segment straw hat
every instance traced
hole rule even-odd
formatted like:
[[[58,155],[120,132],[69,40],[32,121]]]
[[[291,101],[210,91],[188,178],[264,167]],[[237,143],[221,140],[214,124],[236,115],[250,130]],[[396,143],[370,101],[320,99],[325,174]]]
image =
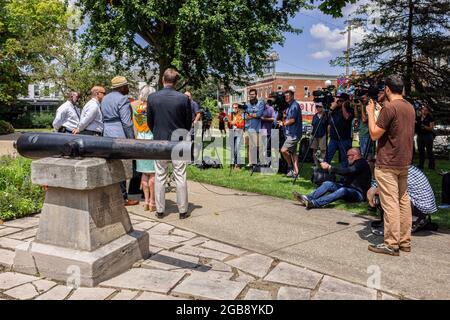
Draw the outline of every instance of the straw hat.
[[[122,76],[115,76],[111,81],[111,87],[112,89],[121,87],[127,85],[128,85],[128,83],[126,78]]]

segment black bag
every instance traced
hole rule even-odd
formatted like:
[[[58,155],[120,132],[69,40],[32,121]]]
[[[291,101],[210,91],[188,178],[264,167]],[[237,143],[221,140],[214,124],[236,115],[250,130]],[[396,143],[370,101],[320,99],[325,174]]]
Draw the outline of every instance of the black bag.
[[[318,186],[320,186],[323,182],[328,181],[336,182],[336,175],[333,173],[329,173],[328,170],[322,170],[324,169],[318,167],[314,167],[313,169],[313,173],[311,179],[312,182]]]
[[[447,174],[443,175],[442,184],[442,204],[450,204],[450,173],[445,173]]]

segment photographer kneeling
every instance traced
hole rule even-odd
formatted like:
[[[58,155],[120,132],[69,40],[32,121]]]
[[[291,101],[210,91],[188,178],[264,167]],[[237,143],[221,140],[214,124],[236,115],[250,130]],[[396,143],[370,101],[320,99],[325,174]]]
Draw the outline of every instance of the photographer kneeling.
[[[362,158],[359,149],[353,148],[347,151],[347,156],[350,166],[346,168],[336,168],[325,162],[320,163],[322,169],[327,170],[331,173],[335,173],[344,177],[343,183],[337,183],[329,181],[322,182],[322,185],[308,196],[302,195],[296,192],[293,193],[295,199],[298,201],[308,209],[322,207],[341,198],[349,202],[361,202],[365,201],[366,195],[371,183],[371,171],[368,162]]]

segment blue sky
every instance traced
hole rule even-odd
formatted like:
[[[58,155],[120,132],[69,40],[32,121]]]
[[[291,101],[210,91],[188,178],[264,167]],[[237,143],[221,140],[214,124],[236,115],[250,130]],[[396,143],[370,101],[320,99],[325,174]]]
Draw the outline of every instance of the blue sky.
[[[302,10],[290,21],[292,26],[303,30],[302,34],[286,34],[286,40],[284,46],[275,45],[273,49],[279,53],[280,59],[277,63],[276,68],[277,72],[334,74],[339,75],[345,73],[345,68],[339,67],[331,67],[329,61],[334,58],[341,55],[346,48],[347,40],[346,26],[345,21],[348,16],[356,7],[355,5],[349,5],[343,10],[344,18],[334,19],[330,16],[323,14],[318,10]],[[352,34],[352,43],[359,41],[363,36],[363,29],[356,29]]]

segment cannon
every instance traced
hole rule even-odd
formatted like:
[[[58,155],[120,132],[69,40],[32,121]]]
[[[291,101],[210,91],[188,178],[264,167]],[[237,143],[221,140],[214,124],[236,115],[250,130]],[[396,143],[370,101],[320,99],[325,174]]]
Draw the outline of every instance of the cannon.
[[[148,140],[123,139],[107,137],[100,137],[84,135],[76,135],[65,133],[51,133],[29,132],[21,135],[14,145],[20,155],[27,158],[36,159],[50,157],[62,157],[77,158],[92,157],[110,159],[138,159],[161,160],[169,160],[178,159],[188,160],[192,159],[193,149],[193,143],[186,141],[170,141]]]

